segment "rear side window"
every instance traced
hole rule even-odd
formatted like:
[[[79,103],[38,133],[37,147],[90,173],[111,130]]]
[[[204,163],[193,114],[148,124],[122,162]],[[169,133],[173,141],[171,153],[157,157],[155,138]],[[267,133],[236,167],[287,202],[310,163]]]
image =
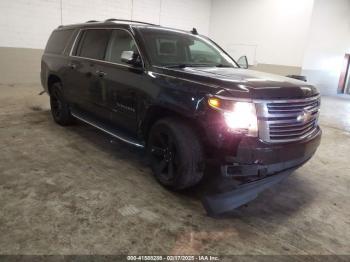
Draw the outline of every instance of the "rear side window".
[[[58,54],[62,54],[66,46],[72,35],[74,30],[70,29],[71,30],[62,30],[54,31],[51,35],[49,39],[46,47],[45,50],[46,53]]]
[[[105,53],[111,32],[111,30],[99,29],[89,29],[84,31],[80,40],[79,43],[76,53],[77,56],[89,58],[94,59],[103,60],[105,55]]]

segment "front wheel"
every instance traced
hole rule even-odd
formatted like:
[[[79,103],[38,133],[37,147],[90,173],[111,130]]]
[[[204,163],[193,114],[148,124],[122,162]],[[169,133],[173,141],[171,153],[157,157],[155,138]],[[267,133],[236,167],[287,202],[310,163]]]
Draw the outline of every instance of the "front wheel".
[[[181,190],[195,185],[203,178],[204,164],[202,146],[198,137],[190,126],[184,122],[175,118],[164,118],[155,123],[150,132],[147,146],[147,150],[150,160],[152,169],[157,180],[164,186],[173,190]]]

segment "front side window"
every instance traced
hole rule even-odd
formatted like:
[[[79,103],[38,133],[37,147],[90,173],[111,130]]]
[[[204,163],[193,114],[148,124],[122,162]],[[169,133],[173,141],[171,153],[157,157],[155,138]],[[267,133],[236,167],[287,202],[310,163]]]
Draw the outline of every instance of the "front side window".
[[[208,66],[210,67],[214,66],[227,67],[238,67],[235,61],[227,55],[211,41],[203,37],[184,32],[152,28],[141,28],[140,31],[143,41],[153,65],[162,66]]]
[[[107,46],[111,32],[111,30],[99,29],[90,29],[83,31],[83,33],[76,51],[76,55],[82,57],[100,60],[104,59]]]
[[[124,51],[132,51],[136,54],[138,52],[135,41],[134,40],[132,36],[127,32],[125,30],[115,29],[116,30],[112,30],[111,40],[110,41],[107,48],[106,56],[105,60],[110,62],[122,64],[127,64],[121,60],[121,56]]]

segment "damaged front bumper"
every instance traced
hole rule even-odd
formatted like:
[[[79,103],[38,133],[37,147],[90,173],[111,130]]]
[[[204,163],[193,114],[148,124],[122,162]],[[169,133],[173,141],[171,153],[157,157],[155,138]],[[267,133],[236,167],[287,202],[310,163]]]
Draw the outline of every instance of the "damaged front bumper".
[[[255,181],[243,184],[239,186],[234,190],[218,194],[207,196],[202,199],[202,203],[206,211],[209,216],[216,216],[228,212],[245,204],[255,199],[258,195],[260,193],[270,187],[278,183],[284,179],[294,171],[295,169],[282,172],[276,175],[271,176]]]
[[[281,181],[289,175],[296,169],[308,161],[314,154],[320,143],[322,130],[318,130],[317,134],[303,141],[287,144],[274,145],[262,143],[261,141],[254,140],[249,138],[242,140],[238,147],[237,153],[234,157],[230,156],[225,157],[225,162],[221,167],[221,175],[216,186],[218,189],[216,193],[205,196],[202,201],[204,207],[209,215],[218,215],[225,213],[241,206],[251,201],[257,197],[259,193]],[[232,181],[240,178],[244,178],[250,181],[239,185],[233,186]]]

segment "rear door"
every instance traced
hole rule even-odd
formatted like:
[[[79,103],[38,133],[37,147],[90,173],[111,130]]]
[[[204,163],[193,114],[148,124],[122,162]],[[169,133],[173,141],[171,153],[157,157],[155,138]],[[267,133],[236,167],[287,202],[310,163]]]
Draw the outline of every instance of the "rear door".
[[[98,116],[105,115],[104,109],[100,107],[101,102],[100,101],[107,98],[101,96],[99,79],[97,75],[97,66],[103,61],[110,36],[112,30],[106,29],[85,29],[80,31],[80,36],[73,51],[69,65],[71,72],[70,82],[71,86],[71,92],[70,96],[72,96],[74,100],[74,104],[79,108]]]

